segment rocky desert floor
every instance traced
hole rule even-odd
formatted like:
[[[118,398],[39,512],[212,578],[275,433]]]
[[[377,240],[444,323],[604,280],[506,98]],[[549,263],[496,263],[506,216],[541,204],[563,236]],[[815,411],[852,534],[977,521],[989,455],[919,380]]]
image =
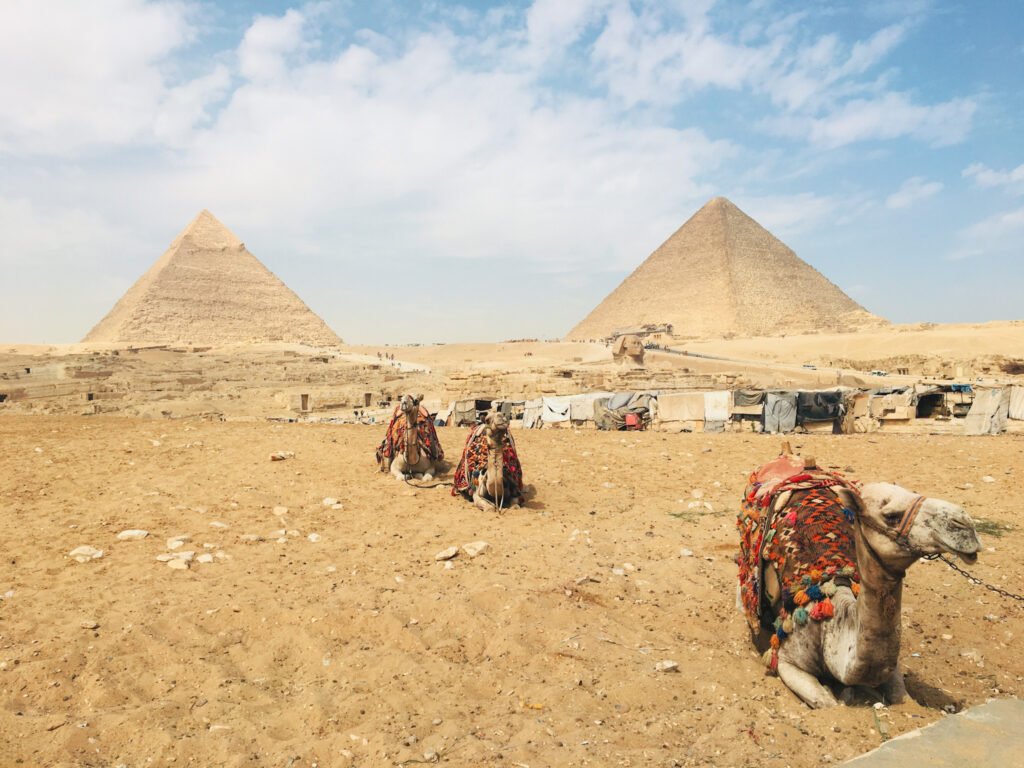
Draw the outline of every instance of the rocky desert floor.
[[[778,438],[748,434],[699,435],[534,431],[516,434],[527,480],[536,493],[526,507],[497,516],[450,496],[448,488],[415,489],[377,472],[372,456],[381,427],[63,417],[0,417],[0,506],[5,534],[0,574],[0,764],[34,766],[408,766],[433,762],[456,766],[816,766],[842,761],[969,705],[1024,693],[1022,605],[972,584],[939,562],[918,563],[906,578],[902,656],[914,702],[876,709],[868,696],[836,710],[810,711],[763,669],[735,607],[735,515],[747,473],[780,450]],[[793,447],[864,480],[889,480],[964,504],[981,525],[984,549],[974,571],[979,577],[1022,593],[1020,490],[1024,476],[1024,439],[1009,437],[862,436],[792,436]],[[434,557],[448,547],[483,541],[489,546],[474,558],[461,551],[448,565]],[[457,459],[466,431],[439,429],[450,459]],[[83,544],[103,551],[102,557],[79,563],[68,554]],[[157,556],[194,552],[187,568],[169,566]],[[127,528],[149,531],[142,540],[118,540]],[[676,661],[678,671],[657,671],[662,661]],[[276,450],[295,456],[271,463]]]

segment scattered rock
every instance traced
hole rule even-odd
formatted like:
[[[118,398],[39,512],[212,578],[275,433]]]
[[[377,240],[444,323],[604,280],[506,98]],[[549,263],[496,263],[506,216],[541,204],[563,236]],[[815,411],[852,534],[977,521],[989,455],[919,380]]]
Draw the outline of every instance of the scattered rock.
[[[295,458],[295,453],[291,451],[278,451],[270,454],[270,461],[283,461],[289,459]]]
[[[139,529],[128,529],[118,533],[116,539],[124,541],[134,541],[143,539],[148,535],[148,531]]]
[[[311,542],[315,543],[321,541],[321,536],[315,532],[307,535],[307,539]]]
[[[189,564],[184,560],[176,558],[167,562],[167,566],[172,569],[177,570],[185,570],[189,569]]]
[[[454,569],[455,565],[453,561],[449,560],[444,563],[444,569],[446,570],[450,570]]]
[[[69,556],[81,564],[89,561],[98,559],[103,557],[104,552],[87,545],[82,545],[69,552]]]
[[[175,553],[175,559],[183,561],[188,562],[192,561],[195,557],[195,551],[183,551],[181,552]]]
[[[99,628],[99,624],[96,620],[90,619],[85,620],[81,621],[80,625],[82,629],[93,630]]]
[[[177,559],[176,555],[168,553],[157,555],[155,559],[160,562],[168,562],[172,560]]]
[[[681,557],[694,557],[694,552],[690,549],[686,548],[682,548],[679,553]]]
[[[656,663],[654,669],[659,672],[678,672],[679,668],[679,664],[673,660],[663,660]]]
[[[190,536],[186,534],[182,534],[168,539],[166,543],[167,548],[171,550],[177,549],[184,545],[184,543],[190,540]]]
[[[209,524],[210,527],[218,529],[225,529],[229,528],[229,525],[223,522],[219,521],[211,521]]]
[[[604,482],[603,484],[602,482],[602,487],[606,489],[611,489],[615,488],[615,484],[610,482]]]
[[[612,573],[617,576],[624,576],[626,572],[624,568],[617,567],[612,568]]]
[[[214,563],[214,556],[209,553],[203,553],[196,558],[197,562],[205,564]]]
[[[490,547],[487,541],[476,541],[462,545],[462,549],[469,557],[474,558],[486,551]]]
[[[289,511],[288,507],[280,506],[275,506],[273,509],[273,514],[280,516],[286,515]]]
[[[949,634],[941,634],[941,639],[945,641],[949,641],[953,639],[953,635]]]
[[[964,482],[956,486],[957,489],[963,490],[967,490],[973,488],[973,483],[968,482]]]
[[[322,501],[323,506],[332,507],[339,503],[338,499],[331,497],[325,497]]]
[[[459,548],[455,546],[451,546],[439,552],[435,556],[435,561],[443,561],[450,560],[458,555]]]
[[[993,483],[995,482],[995,478],[989,475],[986,475],[981,478],[983,482],[988,483]]]
[[[259,542],[266,541],[264,537],[257,534],[243,534],[239,536],[239,540],[246,542]]]

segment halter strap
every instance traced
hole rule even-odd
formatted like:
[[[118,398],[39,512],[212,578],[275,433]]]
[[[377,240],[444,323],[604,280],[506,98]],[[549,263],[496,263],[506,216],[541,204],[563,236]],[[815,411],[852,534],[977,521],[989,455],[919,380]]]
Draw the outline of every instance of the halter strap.
[[[909,542],[909,533],[912,527],[918,512],[926,500],[925,496],[916,496],[914,500],[905,512],[896,531],[895,541],[906,546]]]

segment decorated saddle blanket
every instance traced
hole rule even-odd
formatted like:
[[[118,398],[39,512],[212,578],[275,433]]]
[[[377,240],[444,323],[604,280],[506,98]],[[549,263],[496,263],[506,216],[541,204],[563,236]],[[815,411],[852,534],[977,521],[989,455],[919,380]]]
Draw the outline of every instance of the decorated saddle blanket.
[[[859,574],[857,569],[854,535],[855,511],[844,505],[842,489],[857,494],[857,486],[837,472],[803,468],[801,464],[783,465],[789,457],[783,457],[751,474],[737,523],[740,532],[739,577],[742,605],[751,628],[756,632],[763,628],[771,632],[770,648],[765,654],[765,662],[773,672],[777,668],[779,647],[795,626],[831,618],[834,611],[831,599],[839,586],[849,586],[856,596],[859,592]],[[777,575],[781,593],[773,597],[765,591],[765,570],[771,567]]]
[[[485,433],[486,425],[478,425],[470,433],[454,475],[452,495],[461,494],[471,496],[478,477],[486,471],[489,454],[489,446]],[[502,450],[502,456],[505,488],[507,497],[521,496],[523,488],[523,475],[513,436],[510,432],[506,432]]]
[[[385,436],[376,452],[376,457],[382,471],[386,471],[392,459],[405,451],[408,430],[406,420],[400,406],[396,406]],[[416,427],[417,437],[421,450],[433,461],[441,461],[444,457],[444,452],[437,435],[432,419],[424,407],[420,406],[417,414]]]

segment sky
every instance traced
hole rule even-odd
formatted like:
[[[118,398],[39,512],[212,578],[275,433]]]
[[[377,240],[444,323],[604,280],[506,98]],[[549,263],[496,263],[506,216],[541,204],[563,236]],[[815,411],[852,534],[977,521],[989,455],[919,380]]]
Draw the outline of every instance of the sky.
[[[79,342],[201,209],[209,209],[345,340],[353,343],[490,341],[563,336],[711,197],[726,196],[869,310],[897,323],[1024,320],[1024,6],[1017,0],[568,0],[432,2],[405,0],[327,0],[308,3],[234,0],[3,0],[0,4],[0,343]]]

